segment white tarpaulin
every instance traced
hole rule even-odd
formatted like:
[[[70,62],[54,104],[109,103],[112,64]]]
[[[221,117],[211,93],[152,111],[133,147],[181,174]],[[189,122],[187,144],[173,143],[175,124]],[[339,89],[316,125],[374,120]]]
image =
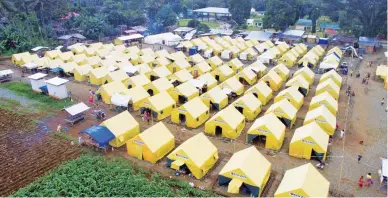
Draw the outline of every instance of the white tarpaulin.
[[[223,92],[227,95],[230,95],[232,92],[232,90],[228,88],[223,88],[222,91]]]
[[[221,54],[221,58],[226,59],[230,59],[230,55],[231,51],[229,50],[224,50]]]
[[[159,34],[147,36],[144,39],[144,43],[151,44],[159,44],[164,45],[171,46],[179,44],[180,41],[182,41],[182,39],[181,37],[170,32],[166,33]]]
[[[69,113],[69,114],[73,116],[88,110],[89,109],[91,108],[89,107],[85,104],[81,102],[81,103],[76,104],[70,107],[64,109]]]
[[[247,60],[248,58],[248,53],[246,52],[242,52],[242,54],[241,52],[239,56],[240,60]]]
[[[275,55],[270,51],[266,51],[265,53],[261,54],[258,58],[258,60],[262,62],[262,63],[266,63],[268,64],[270,60],[274,59],[275,57]]]
[[[204,81],[196,79],[192,79],[188,81],[198,89],[202,89],[203,87],[206,83]]]
[[[4,70],[0,71],[0,76],[4,76],[7,75],[15,73],[11,70],[9,69],[8,69],[6,70]]]
[[[112,72],[118,70],[116,69],[120,69],[118,67],[114,66],[109,66],[108,69],[108,71]]]
[[[213,50],[206,50],[204,53],[204,57],[206,58],[210,58],[212,56]]]
[[[127,73],[131,74],[135,74],[138,70],[135,66],[124,66],[126,67],[121,67],[123,68],[121,69]]]
[[[123,95],[119,93],[113,93],[113,94],[111,98],[111,103],[114,105],[118,106],[127,107],[129,103],[132,99],[132,97],[127,95]]]
[[[33,69],[38,67],[38,65],[37,64],[33,62],[30,62],[22,66],[28,68],[29,69]]]
[[[322,69],[337,69],[338,68],[338,64],[334,64],[325,62],[321,62],[323,63],[320,63],[319,68]]]

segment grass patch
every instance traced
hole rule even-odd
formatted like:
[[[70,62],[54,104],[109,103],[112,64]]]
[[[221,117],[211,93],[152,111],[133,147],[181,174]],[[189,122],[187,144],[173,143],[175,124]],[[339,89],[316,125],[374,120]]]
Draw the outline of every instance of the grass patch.
[[[17,50],[15,49],[9,49],[9,50],[2,52],[0,55],[2,57],[12,56],[13,54],[17,53]]]
[[[107,159],[100,155],[96,156],[84,155],[79,158],[66,162],[48,174],[24,188],[20,189],[11,196],[18,197],[71,197],[75,196],[86,197],[177,197],[207,197],[218,196],[208,191],[203,191],[190,187],[187,182],[182,182],[164,178],[157,173],[153,173],[133,166],[129,161],[121,157],[116,157]]]
[[[40,94],[33,91],[32,90],[30,85],[22,82],[12,82],[0,85],[0,88],[5,88],[10,90],[16,94],[38,102],[42,104],[43,105],[39,105],[38,109],[43,110],[41,111],[48,110],[60,110],[72,104],[73,103],[68,100],[56,100],[46,95]]]
[[[219,28],[220,24],[216,22],[210,22],[204,21],[200,21],[201,24],[206,24],[206,25],[210,27],[208,28]],[[184,26],[185,28],[188,24],[188,22],[192,19],[179,19],[178,24],[180,26]]]

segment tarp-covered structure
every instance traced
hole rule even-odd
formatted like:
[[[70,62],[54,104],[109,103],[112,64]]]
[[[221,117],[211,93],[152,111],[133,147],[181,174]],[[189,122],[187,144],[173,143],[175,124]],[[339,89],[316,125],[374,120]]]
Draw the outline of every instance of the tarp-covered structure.
[[[183,124],[190,128],[197,128],[205,122],[210,117],[209,108],[209,107],[204,104],[199,97],[196,97],[183,105],[173,110],[171,114],[171,121],[174,123],[179,124]]]
[[[228,96],[222,90],[219,86],[217,86],[212,89],[208,91],[200,96],[201,100],[211,109],[220,110],[224,108],[228,105]]]
[[[321,106],[325,106],[335,117],[338,111],[338,101],[337,101],[327,92],[325,92],[318,95],[314,96],[311,100],[309,107],[309,111],[311,111]]]
[[[274,99],[274,103],[278,102],[284,99],[286,99],[298,110],[300,109],[303,104],[304,96],[299,92],[297,87],[293,87],[293,86],[285,89],[278,93],[278,94]]]
[[[296,120],[297,116],[296,117],[297,109],[286,99],[284,99],[280,101],[271,105],[268,109],[265,114],[273,113],[278,117],[280,121],[286,125],[287,127],[292,128],[292,127]]]
[[[218,150],[211,142],[203,133],[199,133],[184,142],[173,151],[167,156],[167,167],[177,170],[183,171],[187,173],[191,173],[195,178],[200,179],[204,177],[207,173],[214,165],[218,160]]]
[[[157,120],[161,120],[171,115],[172,110],[177,107],[176,106],[175,100],[166,92],[164,91],[157,94],[146,99],[141,106],[140,111],[142,112],[146,111],[150,111],[152,118]]]
[[[228,193],[238,194],[241,188],[245,188],[249,193],[255,197],[260,196],[265,186],[269,179],[270,174],[272,165],[254,146],[250,147],[242,150],[235,153],[221,170],[218,177],[218,181],[219,185],[228,185]]]
[[[232,104],[239,112],[243,114],[246,119],[250,121],[254,120],[258,115],[261,112],[262,106],[261,102],[251,93],[247,94],[246,94],[239,98],[234,102]]]
[[[265,82],[261,81],[259,82],[250,88],[244,93],[246,94],[251,93],[256,97],[259,99],[262,104],[262,105],[266,105],[272,98],[273,96],[273,92],[272,90]]]
[[[331,136],[335,134],[334,133],[336,128],[336,116],[331,113],[325,106],[321,106],[308,112],[307,113],[303,124],[306,125],[312,122],[316,122],[327,134]]]

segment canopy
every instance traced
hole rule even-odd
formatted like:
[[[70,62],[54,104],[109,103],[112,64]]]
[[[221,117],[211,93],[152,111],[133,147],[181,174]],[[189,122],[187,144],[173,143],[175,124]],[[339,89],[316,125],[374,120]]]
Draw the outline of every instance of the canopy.
[[[111,98],[111,102],[112,104],[117,106],[128,107],[129,101],[133,100],[131,96],[122,94],[116,92],[114,93],[113,94]]]
[[[115,137],[114,135],[107,127],[103,126],[97,126],[95,125],[91,127],[84,130],[80,132],[81,134],[84,133],[88,134],[95,142],[97,142],[100,147],[104,147],[108,145],[110,141],[114,139]]]
[[[91,108],[89,107],[83,103],[82,102],[71,106],[67,108],[64,109],[69,113],[69,114],[73,116],[81,113],[88,110],[89,109]]]
[[[14,73],[12,70],[8,69],[6,70],[1,70],[0,72],[0,76],[4,76],[9,75]]]

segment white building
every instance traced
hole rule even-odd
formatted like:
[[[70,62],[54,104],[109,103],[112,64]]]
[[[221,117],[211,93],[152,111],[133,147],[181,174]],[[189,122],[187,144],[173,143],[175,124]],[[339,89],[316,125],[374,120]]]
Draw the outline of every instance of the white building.
[[[144,39],[144,43],[151,44],[159,44],[164,45],[171,46],[179,44],[182,40],[182,38],[178,35],[176,35],[170,32],[166,33],[159,34],[147,36]]]
[[[29,76],[28,77],[30,80],[31,86],[33,91],[38,92],[40,93],[41,91],[40,87],[44,86],[46,85],[44,77],[48,76],[46,75],[48,74],[41,73],[37,73]]]
[[[46,81],[48,92],[50,96],[56,99],[64,99],[68,97],[68,93],[67,89],[66,84],[69,80],[60,78],[59,77],[55,77]]]

